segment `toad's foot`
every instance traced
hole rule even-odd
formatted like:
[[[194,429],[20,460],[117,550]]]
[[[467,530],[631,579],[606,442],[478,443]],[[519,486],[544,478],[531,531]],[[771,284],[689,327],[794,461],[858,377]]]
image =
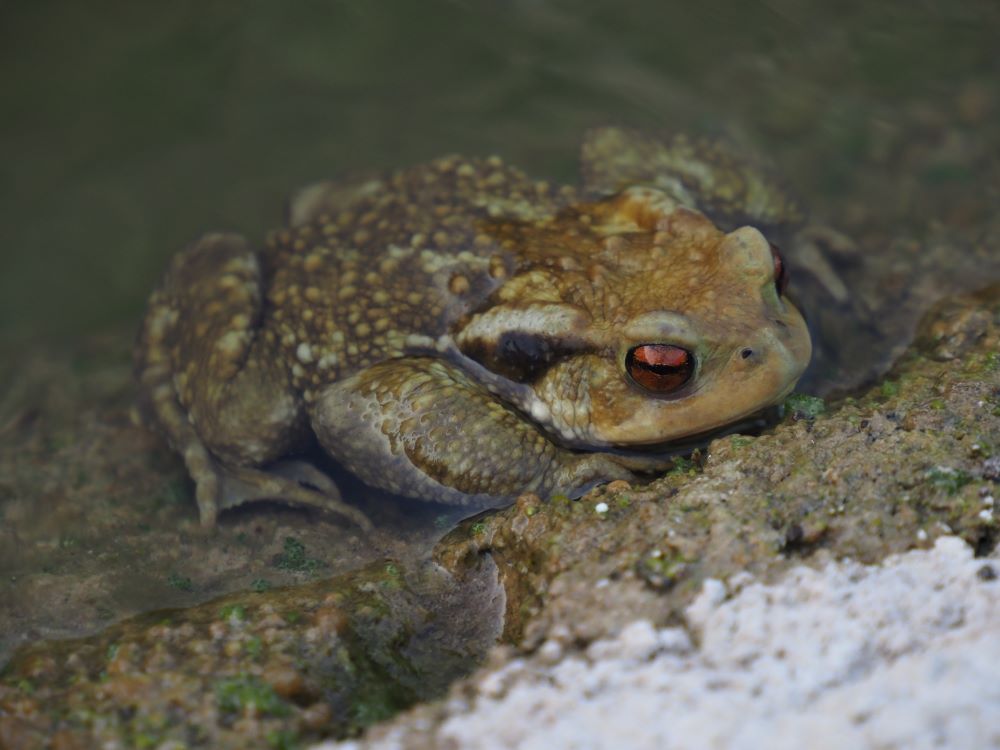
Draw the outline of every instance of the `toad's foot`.
[[[226,467],[210,459],[208,463],[198,465],[197,470],[189,464],[189,468],[196,482],[196,495],[202,526],[206,528],[214,527],[219,512],[253,502],[262,501],[282,502],[295,506],[314,508],[340,516],[354,523],[365,532],[370,532],[373,527],[369,519],[358,509],[344,502],[335,484],[329,477],[307,462],[288,460],[279,462],[264,469],[241,467]]]
[[[847,286],[828,259],[832,256],[841,259],[856,259],[859,252],[856,244],[848,237],[827,227],[817,225],[804,228],[797,237],[796,257],[800,265],[808,269],[816,278],[837,304],[849,304],[851,294]]]
[[[556,486],[566,488],[564,495],[576,501],[598,486],[617,480],[623,480],[631,483],[636,482],[638,478],[631,468],[627,468],[618,458],[605,454],[593,454],[575,455],[571,454],[552,467],[552,473],[555,479]]]

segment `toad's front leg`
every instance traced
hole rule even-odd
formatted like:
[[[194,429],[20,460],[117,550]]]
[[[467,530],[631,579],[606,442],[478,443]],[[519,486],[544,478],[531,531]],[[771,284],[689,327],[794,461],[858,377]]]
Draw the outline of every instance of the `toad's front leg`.
[[[575,498],[604,481],[633,478],[633,474],[606,454],[572,452],[553,443],[533,423],[499,400],[453,364],[431,358],[389,360],[327,387],[309,410],[313,428],[326,450],[366,483],[399,495],[479,508],[496,507],[511,503],[521,492],[532,491],[544,496],[561,492]]]

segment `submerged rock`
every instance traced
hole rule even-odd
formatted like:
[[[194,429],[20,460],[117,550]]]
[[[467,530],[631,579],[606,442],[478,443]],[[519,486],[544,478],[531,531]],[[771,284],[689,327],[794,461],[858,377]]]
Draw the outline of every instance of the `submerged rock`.
[[[422,699],[442,694],[449,683],[467,672],[498,634],[503,602],[491,564],[482,565],[474,583],[456,587],[448,575],[432,564],[408,571],[391,562],[381,562],[349,575],[294,588],[239,594],[188,609],[153,613],[132,619],[87,639],[43,643],[22,650],[7,668],[0,689],[0,747],[43,747],[49,737],[61,747],[125,746],[244,747],[250,742],[283,748],[311,738],[349,735]]]

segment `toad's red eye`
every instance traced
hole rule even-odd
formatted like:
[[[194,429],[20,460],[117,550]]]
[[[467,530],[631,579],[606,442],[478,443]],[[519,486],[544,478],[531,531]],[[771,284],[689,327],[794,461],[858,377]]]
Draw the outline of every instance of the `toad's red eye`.
[[[689,380],[694,370],[694,359],[690,352],[680,347],[666,344],[645,344],[633,348],[628,353],[626,359],[626,369],[635,382],[649,391],[660,394],[666,394],[677,390]]]
[[[770,247],[772,255],[774,267],[774,280],[779,296],[783,296],[788,286],[789,278],[789,274],[785,263],[778,247],[770,242]]]

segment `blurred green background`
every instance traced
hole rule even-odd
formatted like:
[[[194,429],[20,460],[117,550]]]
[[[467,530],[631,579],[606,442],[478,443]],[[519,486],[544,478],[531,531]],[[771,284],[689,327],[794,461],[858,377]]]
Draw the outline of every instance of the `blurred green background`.
[[[0,8],[0,91],[0,343],[55,341],[105,327],[137,325],[144,300],[169,255],[203,230],[231,228],[255,237],[281,220],[283,198],[296,187],[315,179],[415,162],[444,152],[499,153],[539,175],[572,179],[579,135],[588,126],[611,123],[725,133],[770,155],[814,206],[850,193],[882,132],[894,133],[894,115],[919,99],[982,121],[982,103],[962,104],[960,88],[970,81],[989,92],[1000,78],[1000,4],[994,0],[947,2],[598,2],[591,0],[417,0],[103,2],[8,0]],[[934,179],[960,182],[969,169],[958,158]]]

